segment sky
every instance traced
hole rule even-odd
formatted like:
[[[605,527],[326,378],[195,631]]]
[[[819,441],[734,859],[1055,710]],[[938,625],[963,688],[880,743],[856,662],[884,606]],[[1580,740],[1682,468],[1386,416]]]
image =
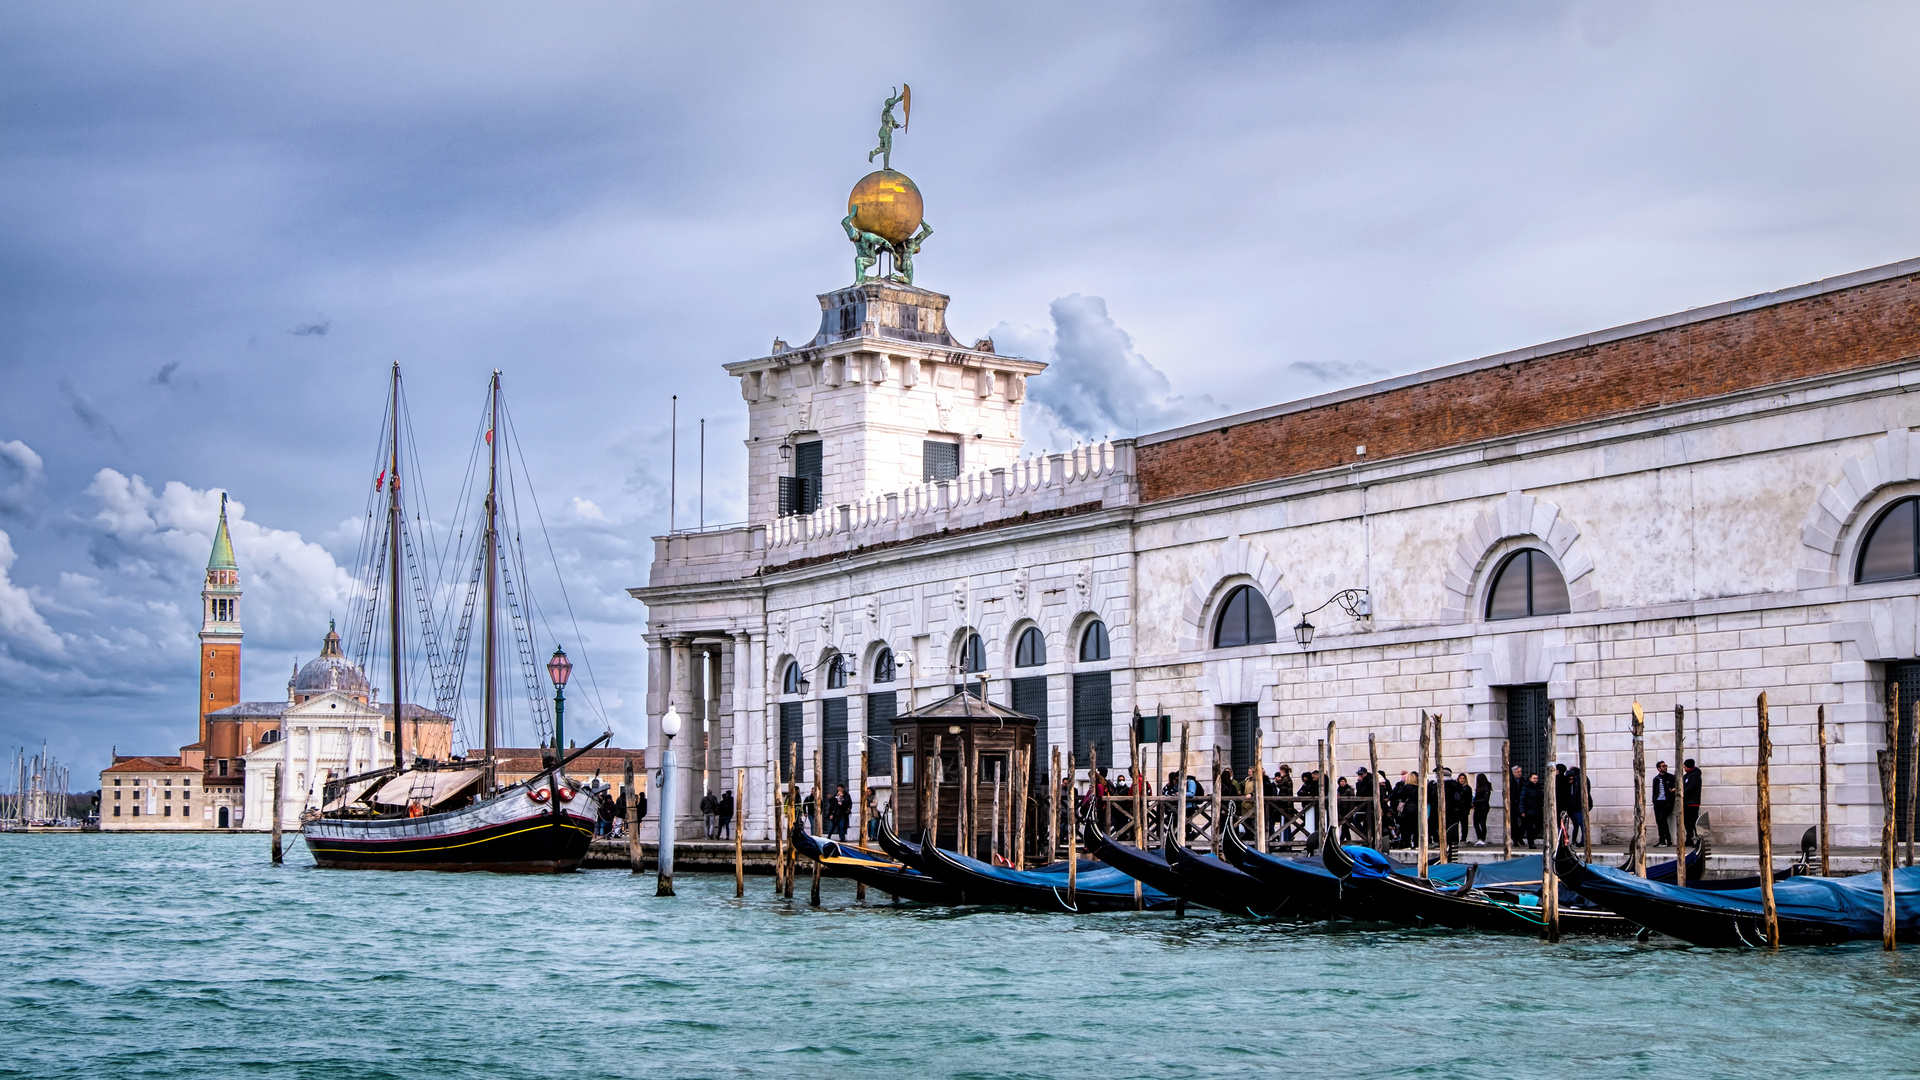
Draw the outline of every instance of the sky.
[[[670,395],[679,395],[678,522],[699,520],[698,421],[706,422],[705,521],[743,518],[744,404],[719,367],[813,335],[818,294],[851,281],[851,249],[838,223],[893,86],[911,83],[914,109],[892,160],[919,183],[935,233],[916,262],[917,284],[949,294],[954,334],[1054,365],[1030,384],[1029,448],[1155,430],[1920,255],[1920,98],[1911,92],[1920,8],[1846,3],[1218,4],[681,5],[550,3],[60,3],[0,6],[0,747],[48,745],[85,788],[111,753],[170,753],[195,737],[197,593],[223,491],[245,587],[243,698],[282,701],[292,664],[315,656],[330,617],[347,622],[389,368],[401,363],[421,462],[417,489],[451,515],[491,371],[499,368],[545,529],[526,584],[542,601],[535,651],[563,643],[579,665],[568,731],[612,729],[618,745],[642,744],[646,609],[630,598],[668,521]]]

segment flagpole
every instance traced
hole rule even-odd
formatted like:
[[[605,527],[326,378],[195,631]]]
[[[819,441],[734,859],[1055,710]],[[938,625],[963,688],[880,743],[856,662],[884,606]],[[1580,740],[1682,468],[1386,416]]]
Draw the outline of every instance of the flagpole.
[[[669,534],[675,532],[675,504],[677,500],[677,394],[672,396],[670,419],[670,488],[669,511]]]

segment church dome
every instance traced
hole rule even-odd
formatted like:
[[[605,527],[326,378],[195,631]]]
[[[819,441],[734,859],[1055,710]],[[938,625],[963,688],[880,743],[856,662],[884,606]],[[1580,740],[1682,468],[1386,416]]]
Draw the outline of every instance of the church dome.
[[[342,654],[339,636],[330,623],[330,629],[324,640],[321,654],[300,668],[295,677],[292,692],[297,699],[303,701],[314,695],[330,691],[338,691],[365,701],[369,695],[369,684],[365,674]]]

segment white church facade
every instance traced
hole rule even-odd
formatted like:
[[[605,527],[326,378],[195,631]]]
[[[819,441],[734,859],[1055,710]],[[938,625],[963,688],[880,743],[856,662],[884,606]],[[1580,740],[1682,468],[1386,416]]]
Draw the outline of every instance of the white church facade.
[[[1045,365],[962,344],[945,327],[945,296],[899,283],[866,282],[821,296],[822,328],[808,343],[724,367],[739,382],[749,415],[747,525],[658,537],[649,582],[630,591],[648,606],[650,746],[669,704],[689,721],[680,740],[682,816],[697,819],[701,779],[746,768],[745,835],[764,839],[783,746],[801,742],[801,789],[856,777],[861,747],[884,774],[891,716],[985,675],[990,698],[1039,717],[1045,744],[1123,768],[1134,711],[1187,724],[1196,752],[1245,766],[1258,739],[1264,763],[1309,768],[1332,720],[1346,774],[1374,736],[1389,773],[1415,767],[1420,713],[1441,715],[1448,765],[1497,777],[1504,748],[1533,768],[1573,759],[1576,724],[1585,728],[1597,839],[1621,840],[1632,821],[1630,706],[1646,710],[1648,762],[1673,759],[1673,710],[1686,709],[1686,757],[1698,760],[1716,834],[1744,843],[1753,835],[1756,695],[1771,701],[1774,821],[1789,844],[1817,817],[1817,717],[1827,724],[1835,843],[1874,843],[1883,813],[1874,755],[1887,744],[1889,688],[1900,687],[1905,732],[1920,688],[1920,412],[1920,259],[1156,433],[1023,459],[1021,403]],[[1554,746],[1541,741],[1548,702],[1558,719]]]

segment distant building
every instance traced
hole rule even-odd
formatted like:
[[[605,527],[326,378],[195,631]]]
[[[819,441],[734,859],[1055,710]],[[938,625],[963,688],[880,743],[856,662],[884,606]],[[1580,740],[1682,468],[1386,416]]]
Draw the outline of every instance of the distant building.
[[[203,828],[205,793],[200,782],[203,770],[177,756],[114,756],[114,763],[101,773],[101,826],[103,830],[183,830]]]
[[[343,654],[338,633],[330,626],[318,657],[294,671],[285,702],[241,702],[239,696],[243,635],[240,616],[242,589],[222,499],[221,513],[202,589],[203,623],[199,636],[198,741],[182,748],[179,756],[118,756],[101,775],[103,829],[270,829],[274,765],[284,766],[283,827],[298,829],[301,811],[318,806],[326,779],[391,766],[392,705],[378,703],[363,671]],[[422,756],[445,759],[452,755],[452,717],[421,706],[407,705],[403,714],[409,746]]]

